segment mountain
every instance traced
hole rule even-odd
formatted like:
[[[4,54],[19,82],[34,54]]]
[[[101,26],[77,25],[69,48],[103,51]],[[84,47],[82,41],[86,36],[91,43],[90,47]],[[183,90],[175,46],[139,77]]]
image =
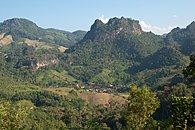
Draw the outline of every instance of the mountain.
[[[127,83],[144,84],[155,86],[161,85],[164,83],[171,83],[173,77],[180,73],[185,65],[189,63],[189,59],[185,56],[187,56],[194,53],[194,30],[194,22],[192,23],[184,29],[175,28],[169,33],[165,36],[159,36],[154,34],[150,32],[144,32],[138,22],[139,21],[128,18],[120,17],[122,18],[112,18],[105,24],[101,21],[97,19],[91,27],[91,28],[80,42],[76,45],[70,48],[67,54],[67,64],[71,62],[69,73],[76,78],[89,83],[102,84],[106,85],[113,84],[125,84]],[[182,38],[181,36],[184,32],[185,34]],[[181,39],[177,39],[178,36]]]
[[[185,28],[183,29],[181,29],[178,27],[174,29],[169,33],[168,33],[166,38],[165,39],[166,43],[168,44],[179,48],[183,54],[188,55],[195,55],[195,22],[193,22]]]
[[[187,57],[195,52],[194,40],[194,21],[185,29],[175,28],[169,33],[163,36],[156,35],[151,32],[144,32],[140,26],[139,21],[128,18],[120,17],[122,18],[112,18],[106,24],[97,19],[87,33],[83,31],[68,32],[51,28],[49,29],[42,29],[32,22],[22,19],[16,19],[8,20],[0,24],[0,29],[1,33],[0,37],[1,53],[2,57],[1,62],[2,73],[6,73],[6,75],[15,75],[29,81],[34,84],[44,86],[62,86],[80,82],[88,84],[93,84],[102,86],[134,84],[141,85],[145,84],[151,87],[155,87],[170,84],[183,77],[177,75],[182,73],[182,69],[189,63],[189,59]],[[70,48],[62,48],[61,44],[64,46]]]
[[[96,20],[94,24],[92,25],[90,30],[78,44],[69,49],[67,63],[71,63],[71,67],[70,72],[71,75],[76,75],[78,79],[88,82],[102,83],[111,84],[125,84],[132,81],[131,74],[127,73],[128,68],[136,64],[140,64],[140,62],[163,47],[165,43],[162,37],[154,34],[150,32],[146,32],[142,31],[141,27],[138,21],[127,18],[121,17],[123,18],[115,18],[111,19],[105,24],[99,20]],[[104,80],[107,79],[107,81]]]
[[[20,37],[23,38],[35,39],[35,38],[39,37],[39,36],[44,34],[44,30],[41,28],[40,28],[34,23],[28,20],[24,19],[18,19],[14,18],[14,19],[7,20],[5,21],[1,24],[0,25],[0,31],[3,33],[5,33],[13,36],[14,40],[18,40]]]
[[[174,65],[179,67],[180,66],[184,66],[187,61],[187,59],[185,57],[180,51],[173,47],[166,46],[160,49],[156,52],[145,59],[145,65],[143,66],[147,66],[150,69],[159,68],[163,67],[170,66]]]
[[[71,55],[69,59],[74,59],[70,61],[74,64],[81,64],[88,65],[92,64],[98,60],[99,61],[104,63],[109,64],[110,62],[117,61],[135,60],[136,61],[149,55],[155,52],[163,46],[163,39],[159,36],[156,35],[152,33],[143,32],[140,25],[138,21],[127,18],[128,19],[121,17],[123,18],[114,18],[109,20],[107,24],[105,24],[99,20],[96,20],[94,24],[91,26],[91,30],[86,34],[81,42],[75,46],[70,49]],[[86,57],[84,58],[79,58],[81,57]],[[97,64],[99,63],[94,63]]]
[[[82,41],[90,41],[90,40],[96,44],[96,43],[99,45],[111,42],[115,44],[116,47],[121,49],[121,51],[125,51],[128,55],[136,55],[140,57],[144,57],[154,52],[158,49],[163,45],[163,40],[158,36],[152,33],[147,33],[142,31],[139,21],[128,18],[120,17],[122,18],[113,18],[108,21],[109,22],[105,24],[99,20],[96,20],[95,23],[91,26],[91,30],[87,33]]]
[[[73,45],[82,39],[85,34],[85,31],[80,31],[80,33],[72,33],[64,31],[53,29],[44,29],[40,27],[39,27],[34,23],[33,22],[26,19],[18,18],[15,18],[7,20],[0,24],[0,30],[1,34],[9,35],[12,36],[14,41],[20,41],[25,38],[32,40],[38,40],[41,42],[43,42],[62,46],[69,47]]]
[[[98,41],[107,40],[105,39],[112,40],[118,36],[119,35],[129,33],[138,34],[138,35],[142,33],[142,31],[141,27],[138,22],[138,21],[130,19],[127,19],[123,17],[119,18],[121,19],[117,18],[113,18],[108,21],[108,23],[104,24],[101,20],[97,19],[93,25],[91,27],[90,31],[85,35],[84,40],[85,40],[89,39],[94,41],[94,40]]]

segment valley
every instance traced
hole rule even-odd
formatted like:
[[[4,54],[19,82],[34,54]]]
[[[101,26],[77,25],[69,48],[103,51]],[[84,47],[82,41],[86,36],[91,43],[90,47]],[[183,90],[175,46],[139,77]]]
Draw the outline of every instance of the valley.
[[[139,21],[130,18],[120,17],[122,18],[113,17],[106,24],[97,18],[88,32],[79,30],[74,32],[69,32],[52,28],[44,29],[38,26],[30,20],[19,18],[15,18],[6,20],[0,24],[0,111],[0,128],[4,129],[8,128],[13,129],[95,129],[115,130],[128,129],[155,129],[159,128],[166,129],[171,129],[179,124],[183,128],[183,123],[187,120],[187,125],[190,129],[194,129],[195,123],[192,117],[194,114],[194,80],[195,30],[195,22],[193,22],[185,28],[175,28],[165,36],[143,31]],[[182,104],[187,107],[183,110]],[[184,114],[188,111],[189,115]],[[184,113],[177,114],[180,111]],[[8,117],[5,115],[12,115]]]

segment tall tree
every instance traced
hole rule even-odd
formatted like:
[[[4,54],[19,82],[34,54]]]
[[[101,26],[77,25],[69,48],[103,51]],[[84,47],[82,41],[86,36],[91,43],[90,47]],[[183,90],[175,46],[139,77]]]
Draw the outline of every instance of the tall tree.
[[[132,86],[131,89],[128,100],[128,104],[127,111],[125,116],[127,125],[126,124],[127,129],[133,130],[131,129],[139,130],[143,129],[151,115],[154,113],[159,106],[159,102],[157,97],[155,93],[151,92],[151,90],[147,87],[145,86],[141,88],[139,88],[136,86]]]

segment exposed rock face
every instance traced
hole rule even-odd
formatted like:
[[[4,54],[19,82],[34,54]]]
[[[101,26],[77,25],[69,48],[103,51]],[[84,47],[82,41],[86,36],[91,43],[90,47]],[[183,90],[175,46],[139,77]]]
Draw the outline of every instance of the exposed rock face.
[[[1,34],[0,32],[0,40],[4,37],[5,33],[3,33]]]
[[[110,19],[108,23],[107,23],[109,27],[114,27],[114,30],[118,30],[118,29],[122,30],[119,32],[128,33],[141,34],[142,32],[141,25],[140,27],[139,21],[130,19],[131,18],[126,18],[122,17],[119,19],[120,18],[116,18]]]
[[[135,34],[139,35],[143,32],[142,31],[141,27],[138,21],[127,18],[122,17],[120,18],[113,18],[108,21],[108,23],[104,24],[101,20],[97,19],[93,25],[91,27],[90,31],[85,35],[84,40],[88,40],[88,39],[96,41],[100,41],[113,40],[115,38],[119,35],[128,34]]]
[[[36,61],[35,68],[38,69],[42,67],[44,67],[50,65],[58,64],[59,60],[56,56],[51,54],[45,53],[46,54],[42,54],[40,58]]]
[[[13,39],[11,35],[4,36],[4,33],[0,35],[0,47],[2,47],[9,44],[13,42]]]
[[[133,28],[132,32],[136,34],[141,34],[142,32],[142,30],[139,24],[135,24],[134,22],[133,27]]]
[[[49,61],[44,60],[44,61],[37,62],[36,67],[36,69],[40,69],[39,68],[47,66],[51,64],[57,64],[58,62],[59,61],[54,59]]]
[[[60,52],[64,53],[68,48],[61,46],[58,48]]]

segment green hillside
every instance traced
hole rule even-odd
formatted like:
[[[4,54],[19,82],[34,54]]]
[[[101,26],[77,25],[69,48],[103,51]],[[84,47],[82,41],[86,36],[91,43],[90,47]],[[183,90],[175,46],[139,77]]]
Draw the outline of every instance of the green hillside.
[[[85,32],[81,31],[77,31],[72,33],[55,29],[42,29],[32,22],[24,19],[14,19],[8,20],[0,24],[0,30],[5,33],[11,35],[15,41],[0,48],[2,55],[2,68],[6,69],[9,75],[14,75],[27,80],[34,84],[38,84],[42,86],[63,86],[68,84],[80,82],[87,84],[96,84],[101,86],[118,85],[125,85],[134,83],[138,85],[142,85],[146,84],[154,88],[166,84],[171,84],[182,70],[189,62],[188,56],[194,53],[194,21],[185,29],[174,29],[164,37],[148,32],[144,32],[139,24],[139,21],[124,17],[120,18],[112,18],[105,24],[99,20],[96,20],[84,37]],[[61,43],[55,40],[55,39],[59,40],[67,45],[71,43],[71,47],[69,49],[60,47]]]
[[[16,94],[21,92],[25,92],[40,91],[41,89],[40,87],[33,85],[27,82],[25,82],[19,79],[11,78],[6,76],[2,76],[2,73],[0,76],[0,97],[3,98],[9,99]]]
[[[98,84],[122,84],[135,83],[139,85],[143,84],[147,84],[154,87],[162,84],[162,82],[167,83],[171,83],[171,79],[180,72],[181,72],[183,67],[189,63],[189,59],[187,59],[185,54],[178,47],[168,43],[167,38],[170,34],[169,33],[165,39],[163,37],[156,35],[150,32],[149,33],[142,31],[138,21],[127,18],[116,18],[110,19],[108,23],[104,24],[100,20],[96,20],[94,24],[91,26],[91,30],[87,33],[82,41],[78,44],[69,49],[67,53],[67,63],[71,63],[70,71],[73,76],[86,82],[94,82]],[[146,80],[147,74],[148,73],[151,75]],[[193,32],[189,32],[189,38]],[[109,70],[109,73],[105,73],[105,70]],[[163,68],[167,71],[161,72]],[[180,31],[186,30],[187,33],[188,28],[187,29],[183,29]],[[75,66],[77,68],[75,71]]]
[[[165,36],[156,35],[150,32],[144,32],[139,24],[139,21],[124,17],[120,18],[112,18],[105,24],[97,19],[88,32],[78,31],[72,33],[55,29],[42,29],[32,22],[24,19],[14,19],[8,20],[0,24],[0,129],[16,130],[18,129],[31,130],[62,130],[66,129],[107,130],[136,129],[140,130],[145,129],[173,129],[179,127],[183,129],[194,129],[195,123],[194,119],[195,115],[194,110],[195,95],[194,86],[194,68],[195,58],[192,55],[189,61],[189,56],[194,54],[194,22],[184,29],[175,28]]]
[[[21,41],[22,38],[26,38],[32,40],[38,40],[42,42],[53,44],[60,45],[67,47],[69,47],[73,45],[77,42],[81,40],[85,34],[85,31],[80,31],[80,33],[72,33],[60,30],[52,29],[44,29],[40,27],[39,27],[34,23],[33,22],[26,19],[18,18],[15,18],[7,20],[0,24],[0,32],[2,33],[6,33],[4,34],[13,36],[14,41]]]
[[[167,44],[169,44],[173,46],[178,46],[176,47],[180,48],[181,52],[186,55],[194,55],[195,53],[195,41],[194,43],[195,39],[195,23],[194,21],[184,29],[176,28],[174,29],[169,33],[168,34],[165,40],[166,40]]]

